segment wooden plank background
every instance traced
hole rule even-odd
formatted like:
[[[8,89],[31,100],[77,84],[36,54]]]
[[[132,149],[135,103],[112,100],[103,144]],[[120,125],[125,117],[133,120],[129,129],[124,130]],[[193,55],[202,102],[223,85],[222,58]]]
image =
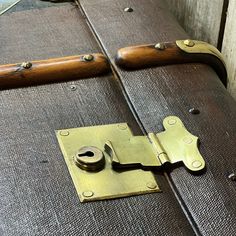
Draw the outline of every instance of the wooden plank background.
[[[225,58],[228,72],[229,80],[229,84],[228,88],[233,97],[236,99],[236,26],[235,22],[236,18],[235,16],[236,8],[236,1],[234,0],[230,0],[229,3],[226,22],[224,35],[222,48],[222,52]]]
[[[193,0],[166,0],[167,5],[169,9],[176,17],[182,26],[188,33],[192,38],[209,42],[218,48],[222,52],[226,62],[228,73],[229,84],[228,85],[228,89],[232,96],[236,99],[236,27],[235,20],[236,4],[236,0],[203,0],[199,1]]]

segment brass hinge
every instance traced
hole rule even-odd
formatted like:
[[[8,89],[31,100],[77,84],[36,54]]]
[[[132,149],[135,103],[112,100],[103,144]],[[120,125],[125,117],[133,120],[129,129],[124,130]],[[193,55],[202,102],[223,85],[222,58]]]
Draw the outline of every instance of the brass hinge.
[[[163,124],[165,131],[156,134],[150,133],[146,136],[134,136],[126,123],[70,129],[57,131],[57,137],[67,165],[81,202],[100,200],[161,191],[151,170],[161,166],[167,162],[173,164],[179,162],[183,162],[187,169],[191,171],[201,171],[205,166],[205,162],[198,150],[198,138],[187,131],[182,122],[177,116],[170,116],[164,119]]]

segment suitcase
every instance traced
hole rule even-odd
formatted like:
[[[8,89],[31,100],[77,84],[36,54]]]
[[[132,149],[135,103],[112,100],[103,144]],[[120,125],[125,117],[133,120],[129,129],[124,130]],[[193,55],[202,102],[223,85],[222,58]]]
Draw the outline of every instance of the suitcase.
[[[142,69],[131,69],[121,68],[117,62],[117,51],[128,46],[154,44],[188,39],[187,35],[174,18],[166,9],[164,1],[140,0],[126,0],[116,1],[108,0],[88,1],[80,0],[77,4],[65,2],[56,4],[37,1],[31,4],[24,0],[0,18],[1,26],[1,64],[38,60],[75,55],[92,55],[97,52],[107,58],[109,68],[100,73],[98,68],[89,67],[92,76],[81,74],[66,74],[69,80],[57,74],[55,83],[48,83],[54,76],[50,71],[35,79],[34,83],[27,82],[26,86],[5,83],[1,91],[1,163],[0,167],[1,195],[0,235],[192,235],[234,235],[236,231],[235,181],[236,151],[234,146],[236,125],[235,121],[236,109],[235,102],[225,88],[225,75],[219,60],[215,66],[209,66],[211,59],[190,63],[148,66],[144,65]],[[83,128],[127,123],[135,136],[144,136],[150,133],[159,133],[163,131],[163,120],[170,116],[178,116],[188,131],[200,139],[199,151],[206,164],[204,171],[196,174],[189,172],[183,164],[166,166],[153,171],[156,182],[161,190],[151,193],[97,201],[80,202],[69,166],[61,151],[55,130],[70,131],[74,128]],[[12,65],[18,68],[31,69],[31,63]],[[23,74],[23,80],[27,80],[32,74]],[[18,80],[11,74],[14,84]],[[45,77],[48,81],[40,83]],[[138,181],[144,181],[139,175]],[[121,171],[133,171],[129,169]]]

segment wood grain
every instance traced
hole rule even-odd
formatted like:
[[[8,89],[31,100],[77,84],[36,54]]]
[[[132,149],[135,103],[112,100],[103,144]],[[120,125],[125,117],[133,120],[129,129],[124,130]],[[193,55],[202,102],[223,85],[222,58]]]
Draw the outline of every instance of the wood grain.
[[[182,26],[191,37],[195,39],[206,41],[217,47],[218,42],[218,38],[220,30],[222,9],[224,0],[201,1],[191,0],[166,0],[169,9],[176,17],[179,21]]]
[[[236,5],[236,1],[234,0],[230,0],[229,3],[228,11],[227,16],[225,30],[222,48],[222,52],[224,56],[226,62],[228,73],[229,84],[228,88],[232,96],[236,99],[236,28],[235,19]]]
[[[43,84],[55,82],[73,80],[97,76],[105,73],[109,71],[110,67],[108,62],[106,58],[103,54],[98,53],[90,55],[94,58],[90,61],[86,61],[84,58],[85,55],[81,55],[44,60],[28,62],[30,64],[29,68],[24,68],[23,63],[4,65],[0,65],[0,89],[23,87],[33,85]]]

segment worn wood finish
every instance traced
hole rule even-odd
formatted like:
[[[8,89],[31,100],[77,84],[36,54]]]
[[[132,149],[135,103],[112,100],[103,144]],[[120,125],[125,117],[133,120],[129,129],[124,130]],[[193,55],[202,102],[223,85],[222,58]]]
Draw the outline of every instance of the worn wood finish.
[[[158,49],[154,47],[156,46],[151,44],[147,45],[134,46],[122,48],[118,50],[115,60],[116,64],[125,69],[132,69],[132,70],[136,69],[147,68],[153,66],[161,66],[173,64],[177,64],[192,63],[196,62],[203,63],[210,65],[217,73],[223,84],[227,87],[227,73],[224,65],[222,61],[218,58],[210,54],[198,53],[187,53],[182,50],[174,43],[161,43],[163,49]]]
[[[204,174],[197,176],[192,175],[183,168],[177,168],[170,171],[169,175],[173,188],[177,190],[177,195],[196,232],[202,235],[236,235],[236,194],[235,183],[228,178],[229,174],[236,170],[236,154],[235,143],[236,125],[235,121],[236,111],[236,105],[234,101],[217,77],[216,73],[208,65],[196,64],[172,65],[135,71],[125,71],[117,67],[114,61],[117,49],[132,45],[147,44],[155,42],[172,41],[179,39],[184,39],[188,37],[178,24],[174,18],[170,16],[166,9],[164,1],[142,0],[122,0],[118,1],[106,0],[91,1],[80,0],[81,5],[92,27],[105,51],[110,58],[124,88],[124,91],[128,96],[146,132],[158,132],[164,129],[160,123],[167,115],[177,115],[182,119],[186,127],[194,134],[200,138],[200,151],[206,162],[207,169]],[[195,115],[188,112],[193,107],[199,109],[201,114]],[[128,6],[132,7],[134,12],[126,12],[122,9]]]
[[[176,17],[184,28],[192,38],[209,42],[210,43],[217,47],[220,30],[221,23],[221,19],[224,0],[199,1],[193,0],[166,0],[167,5],[169,9]]]
[[[110,67],[108,62],[105,56],[100,53],[95,54],[89,54],[94,58],[90,61],[86,61],[84,58],[85,55],[72,56],[68,57],[56,58],[44,60],[28,62],[28,66],[26,62],[22,63],[6,65],[0,65],[0,89],[23,87],[33,85],[43,84],[55,82],[65,81],[92,77],[100,75],[110,71]],[[26,69],[23,64],[26,64]]]
[[[235,19],[236,5],[236,1],[232,0],[230,0],[228,10],[226,23],[224,36],[222,48],[222,52],[225,58],[226,63],[228,71],[229,85],[228,87],[230,92],[235,99],[236,99],[236,28]]]

